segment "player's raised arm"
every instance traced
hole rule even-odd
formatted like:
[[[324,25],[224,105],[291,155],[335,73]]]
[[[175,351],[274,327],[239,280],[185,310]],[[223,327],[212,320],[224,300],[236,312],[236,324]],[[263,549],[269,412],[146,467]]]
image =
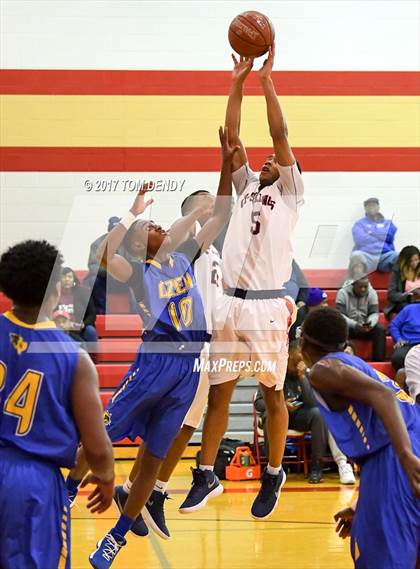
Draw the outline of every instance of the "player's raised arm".
[[[112,445],[104,426],[102,406],[99,395],[97,370],[86,352],[80,351],[77,369],[72,390],[72,409],[76,425],[79,431],[85,457],[92,472],[91,482],[96,483],[94,511],[103,512],[112,504],[114,481],[114,463]]]
[[[234,156],[232,162],[232,171],[235,171],[247,162],[247,157],[245,149],[239,137],[240,131],[241,107],[243,95],[243,85],[246,78],[252,69],[253,63],[253,58],[245,58],[241,56],[239,60],[232,53],[232,57],[234,64],[234,68],[232,74],[232,78],[225,118],[225,124],[228,129],[229,139],[229,146],[239,146],[239,150]]]
[[[148,206],[153,203],[153,199],[145,200],[145,195],[149,188],[143,187],[141,191],[137,194],[133,204],[129,211],[113,229],[102,243],[98,249],[97,258],[100,263],[105,266],[106,270],[115,278],[123,282],[127,282],[130,278],[132,274],[132,268],[130,263],[124,258],[116,253],[121,244],[124,239],[127,232],[137,216],[144,212]]]
[[[231,145],[230,140],[228,127],[223,128],[219,126],[219,136],[222,152],[222,164],[217,195],[212,215],[197,234],[196,240],[201,250],[205,251],[211,244],[229,220],[231,208],[232,184],[232,165],[236,155],[240,152],[240,145]]]
[[[267,115],[270,132],[273,142],[275,154],[277,161],[280,166],[289,166],[295,164],[295,158],[288,142],[288,133],[286,121],[279,103],[272,79],[271,74],[273,68],[275,51],[274,43],[269,49],[269,54],[262,67],[258,72],[259,77],[263,90],[266,101],[267,111]]]
[[[313,366],[310,376],[310,383],[322,394],[332,393],[348,400],[353,400],[372,407],[381,420],[388,434],[395,451],[406,473],[416,496],[420,498],[420,459],[413,454],[410,438],[395,395],[391,390],[370,378],[361,372],[336,360],[325,359]]]

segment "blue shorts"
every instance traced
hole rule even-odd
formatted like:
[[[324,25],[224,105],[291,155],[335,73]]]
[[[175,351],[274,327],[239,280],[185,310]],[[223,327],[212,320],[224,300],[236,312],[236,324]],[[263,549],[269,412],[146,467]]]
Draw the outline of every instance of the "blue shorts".
[[[0,567],[18,569],[70,569],[70,519],[68,495],[60,470],[56,465],[38,460],[35,456],[10,448],[0,447]]]
[[[105,424],[112,442],[128,437],[133,440],[138,436],[143,439],[149,452],[159,458],[164,459],[183,422],[185,416],[194,398],[199,383],[199,372],[194,370],[194,362],[199,355],[185,354],[170,354],[148,353],[140,348],[136,360],[128,371],[109,403],[105,412]]]
[[[415,569],[417,557],[420,552],[420,500],[415,498],[407,477],[392,446],[388,445],[366,459],[361,466],[359,496],[351,536],[351,551],[356,569]],[[411,431],[410,435],[414,453],[420,457],[420,442]]]

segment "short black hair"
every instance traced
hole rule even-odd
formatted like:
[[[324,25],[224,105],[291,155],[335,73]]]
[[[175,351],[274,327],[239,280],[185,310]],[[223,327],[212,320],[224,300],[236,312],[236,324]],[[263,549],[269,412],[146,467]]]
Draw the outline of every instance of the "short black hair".
[[[181,212],[183,216],[187,213],[188,208],[188,204],[191,198],[197,195],[204,194],[210,194],[210,192],[206,190],[197,190],[186,197],[183,201],[181,205]]]
[[[23,306],[32,307],[41,306],[45,296],[49,294],[60,280],[63,258],[57,248],[45,241],[26,240],[11,247],[0,257],[0,290],[15,303]]]
[[[335,349],[342,349],[347,341],[348,335],[348,329],[346,321],[342,314],[336,309],[327,307],[321,308],[309,313],[304,320],[302,328],[302,335],[307,335],[309,343],[311,339],[316,340],[316,344],[328,351],[332,351]]]

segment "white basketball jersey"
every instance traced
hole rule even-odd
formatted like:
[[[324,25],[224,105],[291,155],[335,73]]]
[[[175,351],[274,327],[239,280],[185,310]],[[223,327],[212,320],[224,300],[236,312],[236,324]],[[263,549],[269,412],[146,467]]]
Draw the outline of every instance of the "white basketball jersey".
[[[210,246],[195,262],[194,270],[197,283],[202,299],[207,325],[207,333],[212,334],[212,314],[215,307],[217,299],[223,294],[222,281],[221,258],[219,253],[213,245]]]
[[[238,194],[226,236],[222,254],[222,271],[225,282],[228,287],[253,290],[281,289],[291,276],[293,253],[291,237],[298,218],[299,207],[303,202],[303,180],[296,164],[285,167],[279,166],[280,176],[276,182],[259,190],[259,181],[257,176],[246,164],[233,173],[233,182]]]

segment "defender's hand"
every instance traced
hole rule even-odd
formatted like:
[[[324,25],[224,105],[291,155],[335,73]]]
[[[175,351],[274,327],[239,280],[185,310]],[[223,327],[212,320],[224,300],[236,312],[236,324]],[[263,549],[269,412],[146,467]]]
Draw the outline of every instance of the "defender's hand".
[[[232,145],[229,143],[228,132],[228,128],[226,125],[224,128],[220,126],[219,129],[219,138],[221,146],[223,160],[231,162],[236,152],[240,149],[240,145]]]
[[[259,71],[258,69],[258,75],[261,81],[262,80],[268,79],[271,77],[271,73],[273,68],[275,52],[275,43],[273,42],[272,46],[269,47],[268,58],[264,61],[263,65]]]
[[[133,204],[130,211],[136,216],[144,212],[154,201],[153,199],[148,199],[150,200],[145,201],[145,194],[153,189],[154,183],[151,181],[143,184],[142,189],[138,192],[136,196]]]
[[[93,513],[103,513],[111,506],[114,493],[114,478],[108,482],[104,482],[102,481],[92,474],[89,474],[83,481],[81,485],[82,488],[89,484],[93,484],[97,486],[88,496],[87,508]]]
[[[237,81],[243,83],[250,72],[253,66],[254,60],[253,58],[248,58],[240,56],[239,62],[234,54],[232,54],[232,59],[234,63],[234,68],[232,72],[232,80]]]
[[[356,511],[351,507],[342,510],[338,512],[334,515],[334,520],[337,522],[336,531],[342,539],[347,538],[350,534],[354,516]]]

